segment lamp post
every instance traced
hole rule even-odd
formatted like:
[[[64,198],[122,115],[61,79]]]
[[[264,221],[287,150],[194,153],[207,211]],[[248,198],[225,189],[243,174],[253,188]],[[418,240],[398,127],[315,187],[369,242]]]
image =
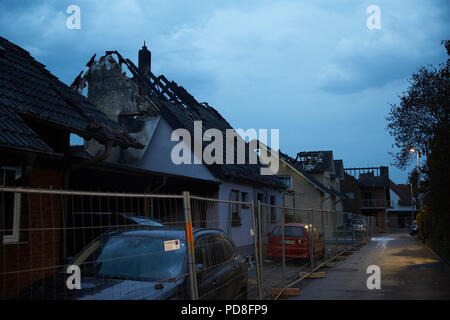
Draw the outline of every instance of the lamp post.
[[[419,150],[413,149],[415,148],[410,148],[409,152],[410,151],[412,153],[416,153],[417,157],[417,187],[419,187],[420,181],[420,154]],[[413,201],[412,184],[411,187],[411,202],[412,200],[411,206],[413,206]],[[417,205],[417,200],[416,202],[416,207]]]
[[[414,220],[414,214],[413,199],[413,187],[412,183],[408,183],[410,184],[411,196],[411,216],[412,220],[411,221],[411,225],[413,224]]]

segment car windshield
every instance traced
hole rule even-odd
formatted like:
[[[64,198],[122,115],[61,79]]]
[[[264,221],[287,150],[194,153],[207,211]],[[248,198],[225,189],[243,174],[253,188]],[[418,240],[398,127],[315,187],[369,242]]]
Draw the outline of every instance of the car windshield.
[[[177,277],[181,272],[184,265],[185,253],[185,242],[179,240],[179,249],[170,248],[171,250],[165,251],[165,241],[170,239],[151,237],[115,235],[111,236],[104,236],[100,238],[83,251],[75,261],[74,264],[80,266],[81,271],[84,276],[152,281],[162,281]]]
[[[302,227],[289,226],[285,226],[284,229],[285,237],[304,237],[304,231]],[[273,236],[282,236],[282,228],[281,226],[277,226],[274,230],[273,232]]]

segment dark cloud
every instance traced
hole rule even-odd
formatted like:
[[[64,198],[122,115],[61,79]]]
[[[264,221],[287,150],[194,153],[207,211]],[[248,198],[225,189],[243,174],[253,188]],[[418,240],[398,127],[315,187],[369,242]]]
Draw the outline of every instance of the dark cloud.
[[[377,0],[382,16],[382,29],[371,31],[366,28],[367,8],[373,1],[346,0],[337,2],[321,1],[258,0],[242,1],[139,1],[87,0],[75,2],[81,9],[82,21],[81,30],[68,30],[65,24],[67,17],[66,8],[75,1],[0,1],[0,29],[3,36],[27,49],[53,73],[69,84],[93,54],[101,55],[106,50],[118,50],[133,61],[137,61],[137,52],[145,39],[152,52],[152,67],[156,74],[163,74],[187,88],[201,101],[207,101],[218,109],[234,126],[242,128],[280,128],[281,148],[292,153],[302,149],[332,148],[342,157],[350,162],[384,158],[391,150],[392,138],[386,134],[384,117],[388,109],[388,102],[397,102],[397,95],[406,88],[407,78],[420,65],[441,62],[445,53],[440,46],[440,40],[449,38],[449,2],[445,0],[411,0],[405,1]]]

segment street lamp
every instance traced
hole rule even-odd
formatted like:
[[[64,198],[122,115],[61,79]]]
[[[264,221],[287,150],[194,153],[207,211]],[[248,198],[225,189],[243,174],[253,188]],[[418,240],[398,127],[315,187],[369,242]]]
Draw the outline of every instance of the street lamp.
[[[411,216],[412,220],[411,221],[411,225],[413,224],[414,220],[414,215],[413,198],[413,184],[411,183],[409,183],[410,187],[411,195]]]
[[[418,154],[417,155],[417,169],[419,173],[420,165],[420,154],[419,150],[413,149],[415,148],[410,148],[409,152],[414,153]]]
[[[413,149],[415,148],[410,148],[409,152],[414,153],[416,153],[417,157],[417,187],[419,186],[420,182],[420,154],[419,150]],[[411,206],[413,206],[413,198],[412,183],[411,186]],[[416,210],[417,208],[417,202],[416,204]]]

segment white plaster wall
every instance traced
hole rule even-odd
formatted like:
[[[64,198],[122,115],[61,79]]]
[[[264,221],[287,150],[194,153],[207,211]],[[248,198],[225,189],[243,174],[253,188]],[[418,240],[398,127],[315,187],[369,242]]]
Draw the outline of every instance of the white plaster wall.
[[[201,179],[215,181],[219,181],[205,166],[204,164],[194,164],[194,153],[187,143],[186,146],[191,153],[191,164],[182,164],[178,165],[174,164],[171,158],[171,153],[174,146],[180,142],[176,141],[171,141],[171,135],[173,130],[167,122],[163,119],[161,119],[150,143],[141,161],[137,166],[141,168],[154,171],[167,173]]]

